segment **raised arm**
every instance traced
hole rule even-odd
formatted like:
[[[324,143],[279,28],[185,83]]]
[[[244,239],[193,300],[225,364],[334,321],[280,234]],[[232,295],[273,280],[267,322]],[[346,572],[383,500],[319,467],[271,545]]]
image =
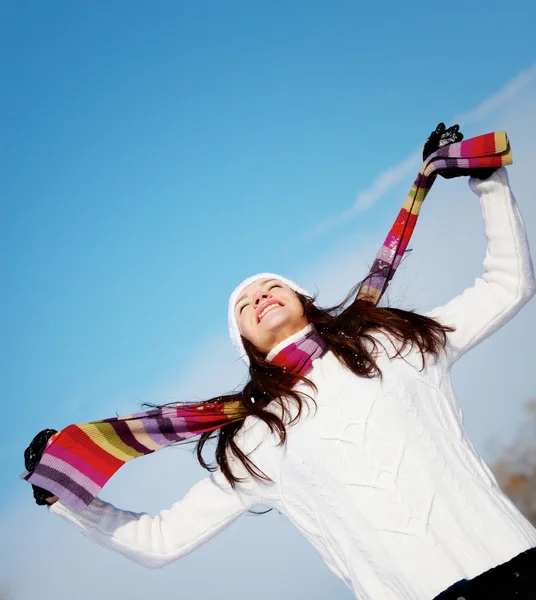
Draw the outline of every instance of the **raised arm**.
[[[144,513],[137,513],[121,510],[112,505],[97,498],[83,511],[74,511],[58,501],[50,507],[50,511],[60,516],[77,527],[81,532],[94,541],[119,552],[128,558],[144,566],[151,568],[160,568],[186,555],[213,537],[228,526],[256,503],[254,498],[233,490],[219,470],[194,485],[184,497],[170,508],[153,517]]]
[[[536,293],[536,286],[526,233],[521,215],[511,192],[505,167],[501,168],[485,180],[470,178],[469,183],[471,188],[480,198],[487,239],[487,249],[484,264],[484,274],[475,280],[473,287],[469,288],[444,306],[435,309],[427,314],[443,324],[456,327],[456,331],[448,334],[447,354],[451,363],[458,359],[462,354],[479,343],[511,319],[530,299]]]

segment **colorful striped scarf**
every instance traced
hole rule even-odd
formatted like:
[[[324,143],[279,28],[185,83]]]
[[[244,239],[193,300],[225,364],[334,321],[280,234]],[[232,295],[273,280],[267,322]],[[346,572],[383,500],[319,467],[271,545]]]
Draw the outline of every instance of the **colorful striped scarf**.
[[[68,426],[52,436],[37,465],[32,472],[22,473],[21,478],[56,495],[65,504],[79,511],[89,505],[109,479],[128,461],[154,452],[164,447],[219,428],[233,422],[243,420],[247,415],[242,404],[238,401],[221,400],[185,404],[146,411],[141,413]],[[313,360],[325,352],[327,345],[312,325],[307,325],[304,329],[286,340],[267,356],[271,363],[280,367],[289,374],[303,376],[311,369]],[[292,386],[296,381],[293,377],[288,383]]]
[[[48,491],[70,507],[79,510],[89,505],[109,479],[128,461],[154,452],[164,447],[245,419],[248,413],[240,401],[222,399],[206,402],[182,404],[129,415],[69,426],[52,436],[34,471],[22,473],[21,478]],[[358,293],[358,298],[377,304],[394,274],[407,247],[423,202],[440,169],[455,169],[496,168],[510,164],[512,160],[508,139],[504,132],[495,132],[446,146],[429,156],[421,168],[403,206]],[[282,347],[276,347],[267,357],[274,364],[295,375],[305,375],[312,366],[312,361],[326,350],[326,344],[312,326],[307,326],[302,332],[286,340]]]

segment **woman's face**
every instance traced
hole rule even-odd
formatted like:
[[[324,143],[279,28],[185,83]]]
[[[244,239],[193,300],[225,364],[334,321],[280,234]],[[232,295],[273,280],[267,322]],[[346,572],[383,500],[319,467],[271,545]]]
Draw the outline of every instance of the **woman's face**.
[[[294,291],[277,279],[262,279],[254,282],[244,289],[240,295],[235,305],[235,314],[239,330],[242,336],[251,342],[257,349],[266,354],[275,346],[290,336],[304,328],[308,322],[304,314],[303,307],[297,295]]]

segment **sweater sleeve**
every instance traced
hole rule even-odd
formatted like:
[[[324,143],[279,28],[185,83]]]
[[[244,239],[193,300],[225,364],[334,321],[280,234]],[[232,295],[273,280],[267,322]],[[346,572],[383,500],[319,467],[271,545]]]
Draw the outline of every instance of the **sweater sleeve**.
[[[452,363],[469,350],[501,327],[520,311],[536,292],[536,285],[525,228],[519,209],[511,192],[505,167],[501,168],[485,181],[470,177],[469,184],[472,190],[479,196],[483,214],[487,244],[483,275],[476,279],[474,285],[443,306],[426,314],[445,325],[453,326],[457,329],[448,335],[446,351],[449,362]]]
[[[144,513],[137,513],[121,510],[97,497],[84,511],[76,511],[57,501],[48,509],[71,523],[92,540],[119,552],[128,558],[144,566],[151,568],[160,568],[188,554],[224,529],[256,503],[252,496],[240,494],[231,487],[219,469],[194,485],[184,497],[170,508],[153,517]]]

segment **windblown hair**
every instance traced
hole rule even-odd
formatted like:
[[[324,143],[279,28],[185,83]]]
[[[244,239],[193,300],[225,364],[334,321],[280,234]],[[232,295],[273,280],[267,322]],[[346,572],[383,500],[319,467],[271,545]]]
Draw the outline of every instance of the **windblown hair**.
[[[388,336],[396,350],[395,356],[400,356],[416,347],[420,353],[424,367],[426,358],[436,358],[446,345],[446,333],[453,330],[432,319],[411,311],[377,306],[370,302],[356,299],[349,303],[356,291],[357,285],[340,304],[325,310],[316,305],[313,298],[298,294],[308,321],[313,324],[326,343],[328,349],[349,369],[357,376],[369,378],[383,377],[375,359],[379,343],[374,334],[382,333]],[[266,423],[272,433],[277,432],[280,446],[285,443],[287,435],[285,424],[281,418],[259,405],[258,399],[272,402],[284,397],[296,403],[298,411],[290,425],[300,418],[305,398],[311,396],[296,391],[290,387],[292,383],[281,368],[265,360],[265,356],[254,347],[252,343],[243,338],[244,347],[250,360],[249,379],[241,391],[210,399],[226,401],[240,401],[249,415],[253,415]],[[222,427],[215,432],[204,433],[197,439],[195,451],[200,464],[209,471],[215,471],[217,466],[207,464],[202,455],[203,448],[207,440],[217,438],[215,455],[216,463],[233,488],[243,480],[232,473],[228,458],[228,451],[238,458],[252,477],[267,481],[273,481],[257,467],[240,448],[234,439],[244,422],[240,421]],[[315,390],[314,384],[305,377],[295,377],[306,382]],[[283,419],[288,415],[285,405],[281,404]]]

